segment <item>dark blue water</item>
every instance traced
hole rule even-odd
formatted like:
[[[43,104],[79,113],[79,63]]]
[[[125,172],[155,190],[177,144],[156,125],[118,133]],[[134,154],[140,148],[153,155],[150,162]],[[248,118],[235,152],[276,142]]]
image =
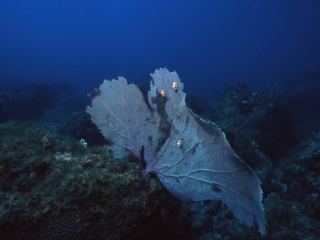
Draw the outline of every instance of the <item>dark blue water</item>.
[[[228,85],[244,81],[250,86],[260,86],[297,76],[303,73],[319,70],[320,64],[320,1],[316,0],[303,1],[289,0],[256,1],[252,0],[241,1],[189,0],[141,0],[137,1],[127,0],[47,0],[24,1],[13,0],[0,2],[0,84],[11,82],[16,84],[27,81],[47,82],[68,81],[77,94],[84,95],[100,85],[103,79],[111,79],[123,75],[129,82],[148,83],[149,75],[155,68],[166,67],[171,71],[176,70],[186,85],[186,91],[206,96]]]

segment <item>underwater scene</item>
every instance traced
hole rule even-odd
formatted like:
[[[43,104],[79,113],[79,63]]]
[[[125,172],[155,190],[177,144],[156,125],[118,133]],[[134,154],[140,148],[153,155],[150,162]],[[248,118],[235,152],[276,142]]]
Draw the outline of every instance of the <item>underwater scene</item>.
[[[64,0],[34,1],[15,0],[0,2],[0,239],[67,239],[176,240],[307,239],[320,239],[320,4],[317,0],[252,1],[178,0],[131,1],[123,0],[68,1]]]

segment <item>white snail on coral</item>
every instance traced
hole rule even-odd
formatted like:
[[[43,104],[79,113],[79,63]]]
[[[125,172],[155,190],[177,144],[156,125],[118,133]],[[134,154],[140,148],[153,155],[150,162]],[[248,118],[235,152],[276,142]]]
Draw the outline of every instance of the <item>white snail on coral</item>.
[[[177,82],[173,82],[172,88],[173,86],[174,91],[177,91],[178,90],[178,86]]]
[[[183,144],[182,140],[180,140],[182,139],[178,140],[177,144],[179,148],[181,148]]]

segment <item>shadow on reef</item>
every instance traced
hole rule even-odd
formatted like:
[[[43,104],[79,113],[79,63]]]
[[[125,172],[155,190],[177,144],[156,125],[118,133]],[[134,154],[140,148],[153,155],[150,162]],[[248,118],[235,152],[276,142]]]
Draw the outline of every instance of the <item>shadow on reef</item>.
[[[98,145],[104,145],[107,143],[106,141],[98,129],[95,124],[92,123],[91,119],[89,114],[88,114],[84,111],[79,111],[73,113],[69,115],[62,125],[58,128],[58,133],[72,137],[79,140],[83,139],[87,142],[89,146]]]
[[[278,92],[281,96],[288,104],[292,113],[296,136],[303,140],[308,138],[313,131],[320,126],[319,124],[320,114],[320,71],[316,72],[307,72],[299,77],[295,79],[285,81],[278,83],[273,86],[273,91]]]
[[[73,112],[84,110],[86,105],[84,100],[74,95],[69,83],[64,82],[52,84],[33,82],[29,82],[20,87],[16,87],[12,90],[8,90],[0,93],[0,122],[4,122],[10,120],[23,120],[42,121],[54,129],[61,125],[69,115]]]
[[[294,126],[289,106],[281,99],[280,95],[273,92],[267,89],[250,89],[243,83],[226,88],[217,101],[214,102],[211,111],[207,113],[207,117],[217,124],[225,133],[232,147],[242,159],[253,159],[249,154],[254,154],[254,150],[258,149],[274,162],[282,158],[287,156],[290,150],[297,142],[294,133]],[[254,162],[246,162],[252,167]],[[248,152],[248,145],[252,149]]]

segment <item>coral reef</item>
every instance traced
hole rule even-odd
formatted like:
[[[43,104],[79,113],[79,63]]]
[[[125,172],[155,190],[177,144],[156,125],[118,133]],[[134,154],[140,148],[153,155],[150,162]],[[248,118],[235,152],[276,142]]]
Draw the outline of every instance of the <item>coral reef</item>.
[[[319,197],[320,185],[319,170],[320,136],[318,118],[318,82],[314,79],[302,79],[269,89],[251,89],[242,83],[227,88],[215,102],[210,103],[197,96],[187,96],[187,104],[196,113],[215,122],[222,127],[235,152],[255,171],[261,181],[264,194],[263,204],[267,223],[267,236],[262,238],[258,232],[239,223],[228,208],[219,201],[205,201],[194,203],[181,203],[167,192],[156,178],[151,177],[149,183],[144,180],[139,171],[139,161],[132,156],[117,160],[104,146],[105,141],[85,113],[81,103],[76,100],[65,106],[72,95],[67,86],[53,87],[34,82],[23,88],[4,91],[0,94],[0,182],[0,239],[177,239],[317,239],[320,234],[320,212]],[[23,108],[30,110],[30,115],[16,104],[28,96],[32,99],[34,95],[42,105],[32,109],[32,101],[24,102]],[[50,127],[25,122],[7,121],[14,118],[40,121]],[[304,140],[298,145],[296,136]],[[82,138],[88,143],[87,148],[83,144]],[[11,106],[18,112],[15,114]],[[52,130],[60,130],[58,134]]]
[[[158,232],[159,237],[174,228],[170,225],[179,214],[180,203],[164,190],[160,183],[155,178],[148,184],[141,178],[136,160],[131,157],[123,159],[114,159],[110,153],[104,147],[84,148],[79,142],[54,133],[46,127],[39,125],[17,122],[9,122],[0,125],[0,176],[0,201],[0,239],[30,239],[30,235],[34,239],[140,239],[150,231]],[[50,148],[44,148],[41,140],[44,135],[51,143]],[[160,231],[161,227],[168,230]]]

